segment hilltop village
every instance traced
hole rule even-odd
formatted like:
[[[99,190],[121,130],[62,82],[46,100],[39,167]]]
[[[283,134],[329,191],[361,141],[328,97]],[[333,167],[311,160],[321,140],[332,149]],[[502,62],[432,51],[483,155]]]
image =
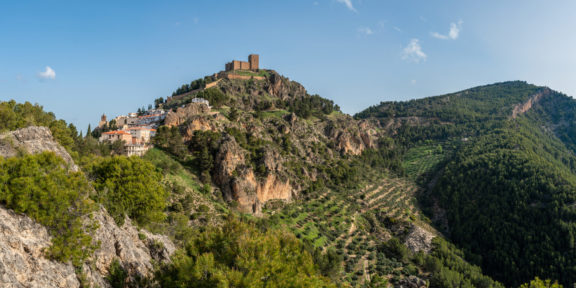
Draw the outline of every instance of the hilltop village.
[[[211,114],[218,114],[218,112],[211,112],[210,102],[204,98],[196,97],[189,100],[184,104],[180,103],[180,100],[197,92],[217,86],[221,79],[254,80],[264,80],[263,76],[253,74],[259,71],[259,55],[255,54],[250,54],[247,61],[234,60],[225,64],[225,70],[215,74],[211,77],[215,80],[208,83],[201,83],[196,87],[187,86],[168,97],[159,99],[156,103],[155,108],[149,107],[148,110],[143,109],[123,115],[118,116],[108,121],[108,118],[104,113],[95,131],[99,142],[109,142],[122,141],[124,145],[123,154],[129,156],[143,156],[152,146],[152,139],[156,134],[157,128],[163,124],[168,114],[177,112],[177,107],[169,108],[163,108],[172,104],[178,103],[178,107],[183,108],[191,105],[198,106],[205,106],[200,111],[205,111]]]

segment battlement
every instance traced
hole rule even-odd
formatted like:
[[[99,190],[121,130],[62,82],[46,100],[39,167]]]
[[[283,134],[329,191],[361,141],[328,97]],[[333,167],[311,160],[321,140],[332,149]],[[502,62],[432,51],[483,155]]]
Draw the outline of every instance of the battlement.
[[[234,60],[225,64],[225,71],[244,70],[248,70],[255,71],[259,70],[259,55],[257,54],[250,54],[248,57],[248,62],[242,61]]]

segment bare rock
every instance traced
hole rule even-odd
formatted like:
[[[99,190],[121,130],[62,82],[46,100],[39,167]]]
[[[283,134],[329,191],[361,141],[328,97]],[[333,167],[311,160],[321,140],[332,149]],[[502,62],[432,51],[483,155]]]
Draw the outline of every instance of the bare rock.
[[[174,126],[178,126],[184,123],[192,116],[197,115],[201,115],[206,114],[210,112],[210,107],[203,103],[191,103],[184,107],[179,107],[176,112],[172,111],[168,112],[165,119],[165,125],[170,127]]]
[[[416,276],[411,275],[407,277],[400,280],[398,284],[394,285],[394,287],[403,288],[423,288],[428,287],[428,285],[426,281]]]
[[[429,253],[432,247],[432,241],[435,236],[434,234],[418,226],[413,225],[412,229],[405,239],[405,245],[414,253],[421,251],[425,253]]]
[[[50,130],[46,127],[31,126],[29,127],[20,129],[10,132],[5,133],[0,135],[0,156],[7,158],[17,156],[20,149],[28,153],[35,154],[47,151],[53,152],[58,156],[64,159],[69,166],[69,170],[76,172],[80,170],[74,162],[72,158],[65,149],[56,142],[53,138]]]
[[[93,261],[95,267],[98,273],[102,275],[107,275],[111,263],[117,258],[124,268],[133,276],[139,276],[146,277],[151,276],[153,269],[152,263],[154,259],[159,262],[169,261],[169,257],[176,249],[174,245],[167,237],[163,236],[155,235],[143,230],[138,230],[127,217],[122,227],[118,227],[112,217],[103,208],[94,215],[94,219],[99,226],[94,236],[94,240],[100,242],[100,248],[95,251]],[[152,246],[154,251],[150,251]]]
[[[80,287],[75,270],[71,263],[63,263],[51,260],[45,257],[44,251],[51,246],[51,238],[46,228],[25,215],[20,215],[0,205],[0,264],[0,287]],[[151,275],[153,271],[153,262],[163,262],[170,261],[170,256],[176,249],[173,243],[165,236],[153,234],[143,230],[139,230],[127,219],[122,227],[118,227],[112,218],[103,207],[93,215],[93,220],[99,226],[92,238],[101,245],[83,267],[83,272],[89,284],[94,287],[110,287],[105,279],[108,274],[110,265],[116,258],[128,272],[131,278],[146,277]],[[27,153],[39,153],[45,151],[50,151],[55,153],[66,161],[72,171],[78,171],[78,167],[74,163],[68,152],[53,139],[49,129],[45,127],[29,127],[0,135],[0,156],[5,157],[17,156],[20,150]]]
[[[221,188],[224,196],[227,201],[236,201],[240,211],[259,215],[263,204],[270,200],[280,199],[290,201],[295,193],[296,193],[289,180],[283,180],[279,178],[277,173],[282,169],[281,161],[278,152],[267,149],[264,153],[263,162],[268,172],[264,178],[257,178],[252,168],[245,165],[245,152],[236,142],[233,136],[227,134],[222,140],[220,147],[215,159],[215,172],[213,176],[214,180]]]
[[[80,287],[79,283],[72,265],[50,260],[44,257],[44,250],[48,248],[51,244],[47,229],[26,216],[17,214],[10,210],[0,206],[0,246],[0,287]]]

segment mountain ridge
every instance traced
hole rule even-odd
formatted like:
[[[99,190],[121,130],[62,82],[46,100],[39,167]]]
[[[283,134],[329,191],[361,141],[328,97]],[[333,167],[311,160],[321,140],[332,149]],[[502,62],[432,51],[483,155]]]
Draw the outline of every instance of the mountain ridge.
[[[173,258],[157,269],[147,285],[186,285],[236,280],[231,266],[243,264],[218,252],[211,237],[224,237],[227,247],[252,245],[220,229],[248,229],[252,238],[274,245],[275,241],[284,241],[300,252],[311,281],[357,287],[365,285],[384,288],[388,285],[418,287],[503,287],[473,264],[481,265],[488,274],[512,287],[542,273],[536,268],[550,259],[535,262],[527,273],[521,273],[509,262],[498,268],[513,276],[513,280],[505,278],[487,264],[491,258],[467,242],[482,247],[484,238],[461,227],[486,227],[486,223],[465,223],[461,215],[483,208],[472,204],[501,196],[482,193],[480,176],[499,175],[509,167],[509,159],[522,159],[533,175],[546,168],[551,176],[570,182],[576,161],[571,154],[574,124],[573,101],[554,91],[517,81],[481,86],[449,94],[405,102],[385,102],[352,116],[343,114],[332,101],[307,93],[304,87],[270,70],[263,79],[223,79],[210,87],[195,90],[169,103],[157,99],[156,104],[170,110],[153,141],[156,146],[140,159],[113,155],[119,150],[116,143],[99,142],[90,135],[79,136],[74,127],[50,117],[43,118],[37,107],[5,102],[0,104],[0,110],[13,119],[31,119],[49,128],[96,190],[89,197],[110,209],[113,220],[132,219],[139,228],[163,234],[179,248]],[[134,273],[127,262],[109,269],[109,280],[118,277],[134,285]],[[150,174],[148,185],[163,191],[138,190],[138,176],[124,170],[130,166]],[[111,201],[114,192],[125,197],[143,196],[139,205],[151,205],[149,210],[132,207],[121,198]],[[528,209],[548,205],[547,190],[542,190],[540,201],[515,200],[510,203],[528,203]],[[214,271],[209,278],[196,278],[195,266]],[[0,128],[12,130],[32,122],[15,121]],[[493,209],[483,211],[494,218],[509,219],[515,215],[500,215]],[[459,191],[468,191],[479,198],[463,202]],[[570,281],[551,269],[544,276]],[[137,181],[122,185],[121,172]],[[211,107],[191,100],[199,97],[210,100]],[[522,184],[522,179],[517,177],[508,182],[511,187]],[[213,257],[219,266],[209,266],[204,257]],[[563,215],[550,214],[569,225],[571,221]],[[546,181],[536,177],[531,181],[546,188]],[[518,186],[518,195],[530,190],[529,186]],[[503,233],[506,245],[514,245],[514,240]],[[484,184],[504,183],[498,176]],[[519,221],[517,226],[532,234],[529,227]],[[486,158],[493,155],[512,155],[507,158]],[[260,262],[256,270],[273,263]],[[522,254],[510,258],[524,262]],[[27,108],[1,110],[15,105]],[[557,103],[563,103],[563,109],[553,109]],[[465,218],[486,219],[474,214]],[[461,173],[468,173],[466,178],[458,178]],[[23,156],[12,153],[10,159]]]

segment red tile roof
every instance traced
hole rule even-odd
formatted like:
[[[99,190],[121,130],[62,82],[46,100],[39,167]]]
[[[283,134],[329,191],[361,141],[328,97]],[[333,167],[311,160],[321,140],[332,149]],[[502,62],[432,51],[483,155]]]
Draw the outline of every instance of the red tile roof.
[[[102,134],[110,135],[119,134],[119,135],[126,134],[131,134],[127,132],[122,130],[119,130],[115,131],[103,132]]]

